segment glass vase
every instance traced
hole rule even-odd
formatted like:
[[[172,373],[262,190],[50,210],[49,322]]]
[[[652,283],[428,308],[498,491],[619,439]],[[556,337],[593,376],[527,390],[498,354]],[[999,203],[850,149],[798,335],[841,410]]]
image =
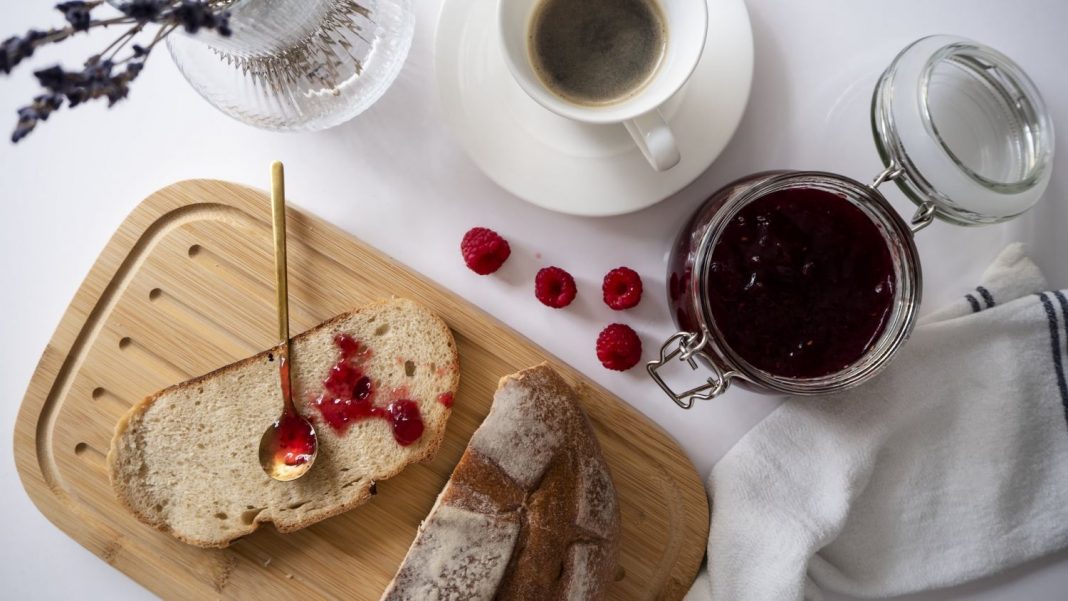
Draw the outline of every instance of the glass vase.
[[[380,98],[396,78],[408,54],[414,31],[414,15],[411,0],[234,0],[229,3],[231,36],[225,38],[211,31],[189,35],[180,29],[167,37],[167,45],[176,65],[195,90],[214,106],[237,120],[265,129],[281,131],[314,131],[336,126],[360,114]]]

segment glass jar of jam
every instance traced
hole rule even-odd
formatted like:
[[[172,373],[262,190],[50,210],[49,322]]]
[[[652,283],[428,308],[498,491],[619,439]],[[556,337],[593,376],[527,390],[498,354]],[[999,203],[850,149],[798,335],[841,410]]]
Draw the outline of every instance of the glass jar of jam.
[[[664,342],[658,359],[648,363],[649,374],[679,406],[690,409],[696,399],[712,399],[734,384],[760,392],[806,395],[826,394],[854,387],[872,378],[890,362],[915,327],[922,289],[922,271],[913,235],[936,218],[962,225],[997,223],[1025,212],[1040,199],[1049,181],[1054,148],[1053,129],[1043,101],[1033,83],[1015,63],[997,51],[968,40],[947,36],[922,38],[901,52],[878,80],[872,104],[872,121],[877,147],[886,168],[869,186],[834,173],[795,171],[767,172],[744,177],[713,193],[681,231],[669,259],[668,300],[679,331]],[[684,359],[695,370],[699,359],[712,374],[698,387],[677,393],[659,373],[665,362]],[[891,180],[919,207],[909,223],[895,211],[877,187]]]

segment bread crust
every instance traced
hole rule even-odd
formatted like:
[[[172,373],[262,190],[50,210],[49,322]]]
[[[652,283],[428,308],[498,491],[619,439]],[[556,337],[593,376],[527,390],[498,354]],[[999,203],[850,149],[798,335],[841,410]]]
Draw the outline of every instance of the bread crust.
[[[132,425],[142,418],[160,398],[192,388],[265,361],[274,349],[269,349],[186,381],[170,386],[148,396],[130,408],[117,422],[106,459],[109,479],[120,503],[140,521],[185,543],[206,548],[225,548],[236,540],[254,532],[264,523],[273,523],[279,532],[290,533],[350,510],[366,502],[375,494],[375,483],[398,475],[408,464],[428,461],[434,457],[444,439],[447,421],[452,409],[447,407],[436,428],[427,428],[419,442],[421,450],[408,456],[406,461],[397,463],[358,485],[358,490],[344,501],[315,510],[298,520],[275,520],[262,511],[239,533],[213,538],[192,537],[173,527],[165,520],[142,510],[141,506],[131,501],[135,496],[131,487],[135,484],[121,478],[123,456],[120,446]],[[408,299],[395,299],[378,301],[336,316],[292,338],[294,344],[334,328],[338,324],[366,314],[372,314],[403,304],[430,317],[429,323],[437,330],[431,336],[448,342],[450,358],[442,371],[445,389],[455,395],[459,387],[460,369],[456,345],[448,326],[438,317],[421,305]],[[271,417],[264,415],[264,422],[268,423]]]
[[[383,601],[462,600],[601,599],[615,574],[619,551],[620,521],[616,491],[592,427],[579,404],[577,394],[555,370],[545,363],[501,379],[491,412],[475,434],[418,533],[402,565],[383,595]]]

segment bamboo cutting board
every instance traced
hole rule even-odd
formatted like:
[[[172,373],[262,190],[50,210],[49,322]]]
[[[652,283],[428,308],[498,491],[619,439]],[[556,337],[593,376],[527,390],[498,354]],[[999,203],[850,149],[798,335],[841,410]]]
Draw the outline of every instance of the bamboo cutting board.
[[[84,281],[43,354],[20,409],[15,430],[15,458],[23,484],[38,508],[55,524],[102,559],[164,598],[318,598],[377,599],[392,576],[472,433],[488,411],[499,377],[548,359],[580,389],[620,494],[623,531],[621,564],[609,596],[614,599],[681,599],[696,574],[705,546],[709,516],[705,493],[692,465],[671,438],[624,403],[462,299],[434,285],[334,227],[292,208],[288,211],[290,312],[294,331],[300,331],[365,302],[395,294],[426,304],[452,327],[461,357],[461,385],[442,449],[433,462],[409,467],[398,477],[379,483],[378,494],[367,505],[287,536],[268,526],[220,551],[187,546],[138,522],[119,506],[108,483],[104,460],[116,421],[134,403],[157,390],[274,346],[273,261],[269,201],[263,192],[224,182],[193,179],[167,187],[142,202],[119,228]]]

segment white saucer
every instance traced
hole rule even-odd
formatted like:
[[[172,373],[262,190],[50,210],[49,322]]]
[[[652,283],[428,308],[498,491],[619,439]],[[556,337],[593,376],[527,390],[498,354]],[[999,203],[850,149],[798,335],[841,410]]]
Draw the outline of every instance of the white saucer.
[[[529,202],[559,212],[589,216],[616,215],[640,210],[667,198],[697,178],[715,160],[735,132],[747,103],[753,71],[753,42],[748,14],[743,0],[709,0],[709,26],[705,51],[690,81],[662,109],[676,137],[683,160],[672,169],[657,174],[648,164],[621,125],[590,125],[571,121],[546,110],[524,93],[507,69],[497,40],[495,0],[445,0],[438,24],[435,43],[436,78],[445,118],[473,161],[497,184]]]

